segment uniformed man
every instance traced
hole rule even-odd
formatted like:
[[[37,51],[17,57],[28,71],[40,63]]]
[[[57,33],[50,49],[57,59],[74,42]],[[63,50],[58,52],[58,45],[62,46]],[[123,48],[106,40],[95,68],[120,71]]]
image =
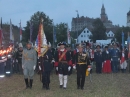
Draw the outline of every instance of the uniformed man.
[[[2,79],[5,75],[5,67],[7,59],[6,56],[5,57],[2,50],[0,50],[0,76]]]
[[[22,65],[24,76],[26,87],[26,89],[30,87],[30,90],[32,88],[33,80],[34,72],[36,65],[37,61],[36,63],[37,59],[37,55],[36,52],[32,47],[32,43],[30,42],[27,43],[27,48],[23,50],[22,63]],[[28,79],[30,79],[30,86],[28,80]]]
[[[102,74],[102,70],[103,58],[101,48],[102,47],[98,44],[96,47],[96,52],[94,54],[94,60],[96,63],[96,73],[100,74],[101,72]]]
[[[111,51],[111,57],[112,65],[112,69],[113,73],[117,73],[118,71],[118,67],[120,60],[120,53],[118,48],[117,47],[117,43],[113,43],[113,49]]]
[[[47,91],[48,90],[51,88],[49,87],[50,81],[50,73],[52,69],[52,53],[50,48],[51,46],[49,43],[48,48],[47,52],[42,56],[38,58],[40,59],[38,60],[39,64],[39,69],[41,70],[42,74],[42,81],[43,85],[42,87],[44,90],[44,87]]]
[[[71,59],[71,57],[69,56],[71,56],[69,52],[67,52],[67,50],[65,48],[66,43],[62,42],[59,43],[60,48],[56,54],[55,60],[55,64],[56,70],[57,70],[59,74],[60,88],[64,87],[62,88],[65,89],[66,89],[67,85],[67,83],[68,77],[67,79],[68,75],[67,77],[68,74],[68,71],[70,71],[71,67],[69,63],[70,63]]]
[[[19,43],[19,47],[17,52],[16,53],[16,64],[18,65],[18,69],[20,75],[21,74],[23,73],[22,66],[22,57],[23,47],[22,43]]]
[[[84,87],[85,79],[86,71],[88,67],[89,64],[90,66],[89,58],[87,53],[83,51],[83,47],[82,44],[79,44],[78,49],[79,52],[76,53],[74,57],[75,57],[73,61],[73,64],[75,64],[76,62],[77,66],[76,64],[77,74],[77,89],[82,89],[83,91]]]

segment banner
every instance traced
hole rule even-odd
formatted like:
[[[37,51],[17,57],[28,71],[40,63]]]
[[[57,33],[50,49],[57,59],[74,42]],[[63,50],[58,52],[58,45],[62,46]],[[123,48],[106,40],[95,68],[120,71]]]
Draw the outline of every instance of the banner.
[[[13,42],[14,42],[14,36],[12,31],[13,27],[12,29],[12,23],[10,18],[10,41]]]
[[[68,44],[71,44],[71,39],[70,32],[68,26],[67,27],[67,38]]]
[[[21,19],[19,25],[20,23],[20,42],[22,39],[22,32],[21,23]]]
[[[54,40],[52,41],[57,42],[56,34],[56,30],[54,24],[53,27],[53,38]]]
[[[43,56],[46,52],[48,49],[46,37],[44,32],[43,25],[43,20],[42,18],[39,26],[39,29],[37,38],[35,42],[35,49],[38,53],[38,57]]]

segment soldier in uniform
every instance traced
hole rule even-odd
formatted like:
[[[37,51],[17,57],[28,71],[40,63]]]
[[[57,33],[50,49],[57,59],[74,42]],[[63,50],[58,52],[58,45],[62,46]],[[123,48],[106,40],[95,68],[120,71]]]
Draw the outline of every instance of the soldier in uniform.
[[[18,64],[17,63],[19,72],[21,75],[23,73],[22,70],[23,72],[22,67],[22,56],[23,48],[22,43],[19,43],[19,47],[17,52],[16,53],[16,61]]]
[[[80,43],[78,47],[79,52],[76,53],[74,57],[73,63],[74,65],[76,62],[77,66],[76,64],[77,74],[77,89],[82,89],[83,91],[84,87],[85,79],[86,71],[88,67],[88,65],[90,65],[89,57],[87,53],[85,52],[83,52],[83,47]]]
[[[39,57],[38,64],[39,62],[39,70],[43,71],[42,72],[42,79],[43,87],[42,85],[43,90],[45,87],[47,91],[48,90],[51,88],[49,87],[50,81],[50,75],[52,68],[52,55],[51,48],[50,50],[51,45],[48,45],[48,50],[47,51],[43,56]]]
[[[112,65],[112,69],[113,73],[117,73],[118,71],[118,67],[120,60],[120,53],[117,47],[117,44],[115,43],[113,43],[113,49],[111,51],[111,57]]]
[[[68,80],[67,76],[68,78],[67,74],[68,76],[68,71],[70,71],[71,67],[70,60],[71,62],[71,55],[70,54],[65,48],[66,43],[62,42],[59,43],[60,48],[56,54],[55,60],[55,64],[54,64],[56,68],[56,70],[57,70],[59,74],[60,88],[64,87],[62,88],[65,89],[66,89],[67,85],[67,80]]]
[[[96,73],[99,73],[97,74],[102,73],[102,66],[103,58],[100,45],[97,45],[96,48],[96,52],[94,54],[94,60],[96,63]]]
[[[32,43],[30,42],[27,43],[27,48],[23,50],[22,63],[22,65],[24,76],[26,87],[26,89],[30,87],[31,90],[32,86],[33,80],[34,72],[36,65],[37,61],[36,63],[37,59],[37,55],[36,52],[32,47]],[[30,80],[30,84],[29,86],[28,77]]]

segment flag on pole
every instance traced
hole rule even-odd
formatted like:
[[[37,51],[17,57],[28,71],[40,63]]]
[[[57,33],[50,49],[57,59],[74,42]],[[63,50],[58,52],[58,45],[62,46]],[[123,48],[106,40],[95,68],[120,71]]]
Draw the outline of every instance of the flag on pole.
[[[130,32],[128,32],[127,44],[128,46],[128,58],[130,58]]]
[[[52,41],[57,42],[56,34],[56,30],[54,24],[53,27],[53,38],[54,40]]]
[[[10,18],[10,41],[14,42],[14,36],[12,31],[13,27],[12,29],[12,23]]]
[[[30,20],[30,40],[32,43],[32,38],[33,28],[33,24]]]
[[[67,36],[68,44],[71,44],[71,40],[70,31],[68,25],[67,26]]]
[[[2,45],[2,40],[3,36],[2,29],[2,18],[1,16],[1,20],[0,29],[0,48]]]
[[[22,32],[21,23],[21,19],[19,25],[20,23],[20,42],[22,39]]]
[[[122,49],[124,49],[124,32],[122,32]]]
[[[48,49],[46,37],[44,32],[43,25],[43,20],[42,18],[39,26],[39,29],[37,38],[35,42],[35,49],[38,53],[38,57],[43,56],[46,52]]]

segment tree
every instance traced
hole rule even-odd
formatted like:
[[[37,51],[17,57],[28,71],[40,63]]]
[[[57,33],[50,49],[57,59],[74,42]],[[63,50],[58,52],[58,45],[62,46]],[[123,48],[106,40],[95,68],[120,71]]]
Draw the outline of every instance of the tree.
[[[58,24],[55,26],[57,39],[57,43],[64,41],[67,41],[67,24],[65,23],[61,23],[59,24]]]
[[[93,23],[92,26],[93,24],[92,35],[90,38],[94,41],[92,42],[96,42],[96,40],[103,40],[107,38],[106,35],[106,29],[102,22],[98,17]]]
[[[50,17],[45,14],[46,13],[41,12],[37,11],[39,12],[34,13],[34,15],[32,15],[30,20],[29,21],[27,21],[27,26],[25,28],[25,32],[23,34],[23,41],[26,42],[30,39],[30,22],[31,20],[31,22],[33,25],[32,42],[33,40],[33,43],[36,39],[38,34],[40,19],[41,21],[41,17],[44,19],[43,24],[44,31],[46,36],[47,40],[48,41],[52,43],[53,39],[53,22],[52,24],[53,20],[49,18]]]
[[[130,32],[130,27],[123,27],[125,26],[121,27],[116,31],[115,36],[116,40],[120,43],[122,42],[122,32],[124,32],[124,40],[126,41],[128,36],[128,32]]]

